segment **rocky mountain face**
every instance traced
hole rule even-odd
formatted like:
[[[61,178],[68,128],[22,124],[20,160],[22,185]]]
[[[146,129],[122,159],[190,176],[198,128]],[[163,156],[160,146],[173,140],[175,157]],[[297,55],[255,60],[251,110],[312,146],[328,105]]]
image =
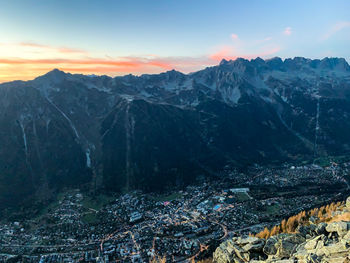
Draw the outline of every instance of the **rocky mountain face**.
[[[269,163],[312,158],[316,156],[347,154],[350,149],[350,140],[348,133],[350,126],[350,67],[344,59],[330,58],[315,60],[300,58],[282,60],[278,58],[267,60],[257,59],[251,60],[239,59],[232,61],[222,61],[219,65],[186,75],[176,71],[171,71],[156,75],[128,76],[118,77],[74,75],[55,70],[33,80],[25,82],[19,81],[0,84],[0,207],[16,204],[31,197],[44,198],[63,187],[80,186],[100,188],[117,191],[139,188],[147,191],[160,190],[166,187],[185,185],[194,181],[199,175],[214,176],[226,165],[241,166],[254,163]]]
[[[334,215],[335,218],[342,218],[347,221],[341,221],[326,223],[314,224],[312,223],[308,226],[303,226],[294,234],[281,234],[271,237],[266,240],[255,237],[236,237],[221,244],[214,253],[214,262],[219,263],[241,263],[245,262],[258,263],[321,263],[325,262],[343,263],[350,262],[350,196],[346,204],[342,211],[337,211]]]

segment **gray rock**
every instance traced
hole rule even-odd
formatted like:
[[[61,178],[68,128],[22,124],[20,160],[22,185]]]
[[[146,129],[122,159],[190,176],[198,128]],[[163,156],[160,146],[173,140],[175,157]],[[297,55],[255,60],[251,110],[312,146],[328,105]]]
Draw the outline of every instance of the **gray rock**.
[[[321,235],[326,233],[326,228],[327,224],[325,223],[319,223],[316,227],[315,232],[317,235]]]
[[[283,237],[278,248],[276,256],[283,259],[283,258],[287,258],[291,256],[293,252],[295,252],[296,247],[300,244],[304,242],[306,240],[300,235],[294,235],[290,234],[287,236]]]
[[[242,238],[240,237],[234,242],[238,245],[243,246],[247,244],[252,243],[259,242],[260,239],[256,237],[254,237],[248,236],[250,237]]]
[[[323,242],[322,241],[322,237],[325,237],[323,236],[318,236],[314,238],[310,240],[309,240],[305,243],[304,248],[307,250],[314,250],[316,247],[319,241]]]
[[[272,237],[267,240],[265,245],[263,249],[263,251],[266,255],[271,256],[275,255],[278,258],[288,258],[295,250],[297,246],[305,241],[305,239],[302,235],[298,234],[279,234],[279,235]]]
[[[304,226],[302,225],[298,226],[297,230],[295,230],[303,236],[306,237],[308,236],[311,237],[316,235],[316,233],[317,225],[315,224],[309,224],[311,225]]]
[[[319,218],[315,216],[311,216],[309,219],[310,224],[316,224],[318,222]]]
[[[255,252],[259,252],[261,251],[262,253],[262,250],[265,244],[265,241],[262,239],[258,240],[258,241],[253,243],[249,243],[243,246],[243,250],[247,252],[248,251]]]
[[[243,263],[247,262],[258,263],[292,263],[296,262],[303,263],[335,263],[342,262],[350,263],[350,222],[333,222],[328,224],[324,223],[316,224],[297,228],[301,233],[289,234],[281,234],[268,238],[267,240],[254,237],[242,238],[234,238],[223,243],[216,249],[213,257],[215,263]],[[348,210],[339,211],[339,213],[344,213]]]
[[[233,248],[232,243],[230,240],[221,244],[215,251],[213,255],[213,258],[214,262],[223,263],[229,263],[233,262]]]
[[[350,228],[350,222],[347,222],[341,221],[339,222],[333,222],[327,225],[326,227],[326,231],[330,233],[337,233],[339,237],[341,237],[345,236]]]
[[[307,262],[314,263],[320,263],[322,259],[322,258],[318,256],[315,254],[310,254],[306,257],[307,261]]]
[[[263,249],[263,252],[267,255],[274,255],[278,252],[277,251],[278,238],[275,236],[268,238]]]

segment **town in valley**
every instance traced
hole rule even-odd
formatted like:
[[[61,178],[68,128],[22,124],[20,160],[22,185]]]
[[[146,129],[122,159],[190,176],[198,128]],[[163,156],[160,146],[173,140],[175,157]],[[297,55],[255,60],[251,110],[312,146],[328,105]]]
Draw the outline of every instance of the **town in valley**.
[[[198,184],[160,194],[132,191],[118,195],[109,195],[105,193],[92,193],[77,189],[69,189],[59,194],[57,198],[41,209],[35,208],[28,213],[4,214],[0,224],[0,261],[10,260],[28,262],[148,262],[154,258],[162,257],[171,262],[187,262],[209,257],[218,244],[238,234],[257,233],[265,227],[277,224],[285,217],[335,200],[341,200],[349,191],[349,179],[350,162],[330,162],[327,166],[312,164],[298,165],[286,164],[276,167],[255,165],[248,168],[244,172],[228,167],[220,174],[220,178],[210,182],[200,177]]]

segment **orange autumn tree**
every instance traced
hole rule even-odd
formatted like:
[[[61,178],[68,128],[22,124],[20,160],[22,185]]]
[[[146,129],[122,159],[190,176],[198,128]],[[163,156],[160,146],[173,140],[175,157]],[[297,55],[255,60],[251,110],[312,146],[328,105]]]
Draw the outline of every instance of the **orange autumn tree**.
[[[334,212],[344,206],[344,202],[332,203],[322,207],[309,210],[308,212],[304,211],[301,212],[296,215],[292,216],[287,219],[283,219],[280,224],[275,226],[270,229],[266,227],[260,232],[255,235],[257,237],[266,239],[272,236],[282,233],[295,233],[297,229],[300,225],[308,225],[310,217],[317,217],[316,220],[317,223],[323,222],[327,222],[331,220]]]

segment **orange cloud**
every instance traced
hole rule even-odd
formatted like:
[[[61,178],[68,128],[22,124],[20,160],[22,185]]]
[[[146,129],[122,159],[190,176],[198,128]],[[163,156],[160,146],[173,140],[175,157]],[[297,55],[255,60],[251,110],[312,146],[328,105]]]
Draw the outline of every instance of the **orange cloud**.
[[[283,32],[284,35],[290,36],[292,33],[292,28],[290,27],[286,27]]]
[[[31,42],[22,42],[18,44],[18,45],[22,47],[26,47],[40,49],[47,49],[55,51],[61,53],[66,53],[71,54],[69,53],[84,54],[88,54],[88,52],[84,50],[65,47],[58,47],[47,45],[40,44]]]
[[[115,66],[116,68],[123,67],[131,68],[135,68],[139,67],[143,65],[148,65],[162,68],[167,69],[171,67],[168,64],[157,61],[151,60],[146,60],[132,59],[128,61],[116,60],[94,59],[95,58],[87,59],[30,59],[4,59],[0,58],[0,64],[7,65],[14,65],[23,64],[34,65],[41,64],[56,65],[60,64],[81,65],[102,65]]]
[[[170,70],[176,67],[176,63],[173,62],[171,58],[151,58],[128,57],[130,58],[108,59],[95,58],[75,59],[59,59],[61,58],[35,59],[9,58],[0,58],[0,82],[18,79],[24,80],[31,79],[46,72],[56,68],[69,72],[80,73],[95,73],[117,75],[128,73],[140,74],[147,73],[158,73],[163,71]],[[186,60],[181,60],[180,66],[184,67],[188,66]]]
[[[238,52],[234,46],[224,46],[217,51],[210,55],[193,57],[162,57],[155,54],[133,57],[121,57],[113,58],[109,56],[102,57],[83,50],[63,47],[56,47],[34,43],[23,42],[15,45],[0,43],[0,82],[15,80],[25,80],[32,79],[49,71],[54,68],[58,68],[67,72],[80,73],[90,73],[105,74],[113,76],[120,75],[127,73],[140,74],[151,73],[159,73],[168,70],[175,69],[187,73],[201,69],[206,66],[213,66],[223,59],[235,59],[238,57],[243,57],[249,59],[259,56],[264,57],[277,53],[280,49],[276,47],[253,54]]]
[[[261,51],[261,52],[251,54],[247,53],[235,53],[233,47],[225,46],[221,49],[208,57],[211,57],[209,58],[217,62],[221,61],[222,59],[233,60],[238,58],[239,57],[248,59],[252,59],[258,57],[265,57],[273,55],[280,51],[280,47],[275,47]]]
[[[233,47],[229,46],[223,46],[220,50],[209,56],[210,58],[211,59],[215,61],[221,61],[223,58],[228,59],[235,59],[238,57],[232,54],[234,51]]]
[[[234,40],[238,39],[238,35],[233,33],[232,35],[231,33],[231,39]]]

